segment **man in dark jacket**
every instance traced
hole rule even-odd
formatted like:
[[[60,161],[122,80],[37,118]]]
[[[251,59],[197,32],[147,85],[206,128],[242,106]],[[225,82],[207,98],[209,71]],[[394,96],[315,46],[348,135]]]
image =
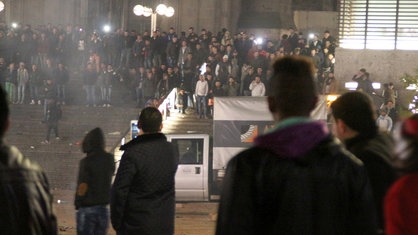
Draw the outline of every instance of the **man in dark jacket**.
[[[317,93],[315,89],[313,63],[302,57],[284,57],[274,63],[274,73],[271,80],[271,94],[268,98],[268,104],[277,125],[272,131],[255,139],[255,146],[238,154],[229,161],[223,183],[223,190],[220,201],[216,231],[216,235],[245,234],[371,234],[376,233],[375,218],[371,190],[367,175],[361,161],[343,149],[330,135],[324,123],[309,119],[310,112],[314,109],[317,101]]]
[[[52,196],[50,192],[49,185],[46,175],[39,166],[23,156],[17,148],[13,146],[8,146],[3,142],[3,137],[9,125],[9,109],[5,91],[0,86],[0,176],[0,234],[45,235],[53,235],[57,234],[57,223],[52,206]]]
[[[175,197],[175,192],[174,181],[177,168],[178,158],[178,154],[173,147],[171,143],[167,142],[165,135],[160,132],[162,128],[162,116],[158,109],[151,107],[147,107],[141,111],[138,122],[139,134],[136,138],[121,147],[124,151],[111,192],[111,222],[118,235],[134,235],[138,234],[145,235],[174,235]]]
[[[46,139],[42,142],[41,143],[45,144],[49,144],[50,142],[50,138],[52,131],[54,131],[56,139],[58,140],[61,138],[59,137],[58,124],[59,121],[62,117],[62,112],[61,107],[57,104],[56,100],[53,99],[49,101],[47,110],[46,119],[45,121],[47,126],[47,130]]]
[[[103,131],[99,128],[95,128],[86,135],[82,143],[82,151],[88,155],[80,161],[79,168],[77,188],[75,199],[75,205],[77,212],[77,234],[107,234],[107,230],[109,222],[109,212],[107,206],[110,201],[110,193],[112,177],[115,169],[114,157],[112,154],[105,152],[105,141]]]
[[[383,234],[383,227],[384,223],[383,216],[383,200],[387,191],[396,178],[394,170],[390,161],[392,158],[393,146],[392,142],[386,134],[378,133],[378,128],[375,123],[375,114],[372,102],[370,98],[366,93],[360,92],[350,92],[341,96],[331,104],[332,114],[335,120],[334,127],[337,137],[343,141],[347,149],[362,161],[363,161],[369,177],[373,193],[375,205],[377,212],[378,224],[380,233]]]

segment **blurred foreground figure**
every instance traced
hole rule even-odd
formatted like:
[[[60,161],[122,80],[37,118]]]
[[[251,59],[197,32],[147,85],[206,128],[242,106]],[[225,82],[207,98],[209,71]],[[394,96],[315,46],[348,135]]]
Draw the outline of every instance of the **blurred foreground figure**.
[[[107,234],[109,222],[109,211],[108,207],[110,200],[110,193],[112,178],[115,168],[114,158],[113,154],[107,153],[105,150],[105,141],[103,131],[99,128],[95,128],[88,133],[84,138],[82,145],[82,150],[87,156],[80,161],[79,168],[77,190],[75,197],[75,205],[77,212],[76,216],[77,220],[77,235],[103,235]]]
[[[313,63],[301,57],[284,57],[273,64],[274,72],[271,81],[271,93],[268,99],[269,108],[277,124],[271,132],[259,137],[255,141],[255,146],[238,154],[228,163],[221,197],[216,231],[216,235],[239,234],[295,234],[376,234],[375,214],[370,186],[367,175],[361,161],[343,149],[341,145],[330,135],[325,123],[312,120],[309,117],[317,102],[317,93],[315,88]]]
[[[50,194],[48,181],[46,176],[40,167],[36,164],[31,162],[28,158],[24,157],[16,147],[6,145],[3,140],[5,133],[9,126],[9,109],[5,92],[0,86],[0,209],[0,234],[11,235],[52,235],[57,234],[57,227],[56,218],[53,212],[52,205],[52,195]]]
[[[111,222],[118,235],[174,235],[175,197],[175,175],[177,168],[178,156],[173,145],[167,141],[166,136],[161,132],[162,126],[162,116],[159,110],[153,107],[147,107],[141,111],[138,121],[139,135],[134,139],[121,147],[124,151],[111,192]]]
[[[391,140],[387,134],[378,131],[373,103],[369,96],[363,92],[356,91],[346,93],[341,96],[331,104],[332,114],[334,119],[333,128],[336,136],[344,143],[346,148],[363,162],[369,178],[372,189],[377,216],[378,227],[380,235],[384,233],[383,204],[384,197],[387,191],[396,178],[395,172],[392,166],[391,161],[393,154],[393,145]]]
[[[418,167],[418,114],[415,114],[403,122],[397,136],[396,141],[399,148],[396,156],[397,165],[403,175],[401,178],[392,185],[387,194],[385,200],[385,215],[386,235],[401,235],[418,234]]]

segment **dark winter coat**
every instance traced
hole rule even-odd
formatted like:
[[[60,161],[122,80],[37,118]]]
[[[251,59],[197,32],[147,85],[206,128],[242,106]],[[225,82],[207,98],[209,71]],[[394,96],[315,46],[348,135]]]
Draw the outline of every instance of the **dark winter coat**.
[[[14,235],[22,234],[27,235],[54,235],[58,233],[56,217],[53,212],[52,203],[52,196],[50,192],[49,185],[46,175],[38,165],[31,162],[21,154],[17,148],[4,145],[0,143],[0,204],[1,208],[0,213],[0,233]]]
[[[124,151],[112,189],[111,196],[111,221],[114,229],[122,234],[161,235],[170,235],[174,234],[175,199],[175,190],[174,183],[178,160],[178,154],[174,149],[171,143],[167,142],[165,135],[160,133],[141,135],[120,148]]]
[[[229,161],[223,183],[223,191],[221,195],[216,232],[217,235],[227,235],[238,234],[242,235],[275,234],[297,235],[304,234],[314,235],[319,234],[376,234],[375,217],[371,190],[366,172],[362,165],[361,161],[350,154],[327,133],[325,125],[318,122],[309,122],[296,124],[280,128],[256,139],[254,147],[240,153]]]
[[[49,104],[47,110],[46,116],[46,120],[47,124],[54,125],[56,125],[61,118],[62,116],[62,110],[60,106],[55,103],[51,104]]]
[[[77,191],[75,197],[75,208],[86,207],[100,205],[107,205],[110,201],[110,191],[113,174],[115,170],[115,163],[113,154],[105,152],[105,142],[103,133],[100,128],[95,128],[86,135],[82,143],[82,151],[88,155],[80,161],[77,185]]]
[[[363,162],[368,174],[373,192],[375,204],[377,211],[378,225],[380,229],[383,229],[384,222],[383,217],[383,201],[387,191],[394,182],[396,178],[395,172],[390,162],[392,155],[392,148],[393,144],[389,138],[389,137],[383,134],[378,134],[371,137],[358,136],[354,138],[345,141],[347,149]]]
[[[59,69],[54,70],[54,77],[56,85],[64,85],[68,83],[69,79],[69,74],[68,70],[64,68],[64,69],[61,70]]]

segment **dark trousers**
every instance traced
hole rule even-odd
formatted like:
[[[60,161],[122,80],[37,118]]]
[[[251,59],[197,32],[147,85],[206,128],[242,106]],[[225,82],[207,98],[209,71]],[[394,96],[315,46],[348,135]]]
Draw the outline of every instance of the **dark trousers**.
[[[109,222],[109,211],[107,207],[103,205],[99,205],[97,206],[85,207],[79,208],[76,214],[77,226],[77,235],[106,235]]]
[[[47,123],[47,131],[46,140],[49,141],[50,139],[51,132],[54,131],[55,135],[55,137],[59,137],[58,132],[58,123],[56,122],[52,123]]]

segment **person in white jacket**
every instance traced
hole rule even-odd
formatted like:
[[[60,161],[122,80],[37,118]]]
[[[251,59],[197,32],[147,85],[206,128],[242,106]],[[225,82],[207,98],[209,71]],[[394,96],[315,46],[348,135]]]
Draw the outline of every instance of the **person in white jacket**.
[[[250,84],[249,88],[251,92],[251,96],[265,96],[266,91],[264,83],[261,80],[261,79],[259,75],[256,75],[254,81]]]
[[[197,105],[197,115],[198,113],[200,120],[202,117],[207,118],[207,102],[206,98],[209,90],[208,83],[205,79],[204,75],[199,75],[199,79],[196,84],[195,92]]]
[[[383,109],[380,109],[380,115],[377,119],[376,121],[376,125],[378,126],[379,131],[386,132],[386,133],[390,133],[392,129],[393,125],[393,122],[391,118],[387,115],[387,111],[385,108],[381,108]]]
[[[17,88],[18,94],[18,98],[17,103],[19,104],[23,104],[25,99],[25,91],[26,85],[29,79],[29,75],[24,63],[22,62],[20,62],[19,67],[17,71],[17,80],[18,90]]]

